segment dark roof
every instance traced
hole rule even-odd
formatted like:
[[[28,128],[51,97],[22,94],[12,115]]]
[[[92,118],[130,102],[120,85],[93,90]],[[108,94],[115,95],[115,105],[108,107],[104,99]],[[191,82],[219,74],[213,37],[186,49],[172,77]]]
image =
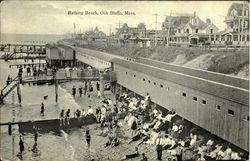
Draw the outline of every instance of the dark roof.
[[[243,6],[247,8],[249,11],[249,7],[248,4],[238,3],[233,3],[230,7],[228,11],[228,14],[227,14],[229,17],[231,12],[234,8],[236,10],[239,16],[243,16],[242,15]]]
[[[136,59],[137,62],[155,66],[161,68],[168,70],[169,70],[186,74],[193,76],[202,78],[217,82],[245,89],[249,90],[249,80],[228,75],[220,73],[213,72],[205,70],[203,70],[195,68],[186,67],[178,65],[168,63],[160,61],[150,59],[148,58],[144,58],[140,57]]]
[[[55,44],[46,44],[45,47],[50,48],[56,48]]]
[[[76,55],[80,54],[79,55],[83,54],[91,56],[97,58],[101,59],[101,60],[110,62],[113,58],[121,58],[118,56],[114,55],[99,51],[89,49],[77,47],[75,47],[73,48],[77,51],[76,54]]]
[[[62,44],[56,44],[57,47],[65,49],[69,49],[74,50],[72,47]]]
[[[48,48],[55,48],[60,50],[61,49],[70,49],[75,50],[71,47],[63,44],[46,44],[45,46]]]
[[[114,63],[129,69],[137,71],[145,74],[149,74],[150,72],[150,75],[159,79],[166,80],[186,87],[195,90],[217,97],[225,99],[245,105],[249,106],[249,91],[244,89],[224,84],[197,77],[191,76],[186,74],[175,72],[168,70],[151,66],[144,64],[133,62],[115,58],[115,59],[112,60]]]
[[[183,29],[184,28],[188,25],[193,29],[204,29],[211,25],[212,25],[217,28],[213,23],[206,23],[199,18],[198,16],[191,15],[188,15],[184,16],[177,16],[171,17],[171,22],[171,26],[173,26],[179,29]],[[169,23],[168,20],[170,17],[168,16],[167,16],[164,23],[165,23],[166,27]],[[197,23],[193,25],[190,22],[191,19],[196,19]]]

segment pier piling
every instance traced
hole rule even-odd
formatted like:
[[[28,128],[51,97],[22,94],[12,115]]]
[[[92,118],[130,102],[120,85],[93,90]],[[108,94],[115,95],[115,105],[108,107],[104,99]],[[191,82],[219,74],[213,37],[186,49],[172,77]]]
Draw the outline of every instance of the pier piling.
[[[18,82],[17,84],[17,88],[18,100],[20,104],[21,102],[21,95],[20,82]]]
[[[57,104],[58,101],[58,81],[53,82],[55,83],[55,98]]]
[[[100,89],[101,97],[104,97],[104,82],[103,78],[104,80],[103,74],[101,71],[99,75],[100,85]]]

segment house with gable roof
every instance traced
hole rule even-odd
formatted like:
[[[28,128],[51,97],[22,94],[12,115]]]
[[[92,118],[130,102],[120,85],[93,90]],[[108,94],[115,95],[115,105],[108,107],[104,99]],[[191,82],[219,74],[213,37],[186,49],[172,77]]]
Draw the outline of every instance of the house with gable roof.
[[[225,18],[226,27],[223,31],[212,34],[210,38],[212,44],[230,45],[234,45],[249,46],[249,5],[245,3],[233,3],[228,10],[228,12]]]
[[[170,44],[180,44],[184,45],[195,44],[204,43],[209,40],[209,36],[210,34],[218,31],[218,27],[217,27],[212,23],[210,19],[207,19],[206,22],[202,21],[196,14],[196,12],[193,12],[195,13],[191,15],[173,16],[167,16],[165,20],[162,24],[162,28],[164,37],[164,42],[167,43],[167,39],[168,39]]]

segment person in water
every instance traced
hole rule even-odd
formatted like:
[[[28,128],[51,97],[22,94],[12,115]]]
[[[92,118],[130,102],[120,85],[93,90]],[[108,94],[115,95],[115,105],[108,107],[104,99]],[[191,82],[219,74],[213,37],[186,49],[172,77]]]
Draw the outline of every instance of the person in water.
[[[44,116],[44,103],[42,101],[41,106],[41,111],[40,112],[41,116]]]
[[[88,145],[88,148],[90,148],[90,145],[91,137],[89,129],[86,131],[86,141]]]

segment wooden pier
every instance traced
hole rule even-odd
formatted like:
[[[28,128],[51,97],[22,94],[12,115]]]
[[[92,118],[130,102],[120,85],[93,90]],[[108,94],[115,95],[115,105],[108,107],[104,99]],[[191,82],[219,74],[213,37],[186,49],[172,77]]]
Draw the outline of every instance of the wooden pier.
[[[12,43],[14,44],[0,44],[1,48],[1,52],[2,51],[10,52],[12,47],[13,49],[13,51],[17,53],[23,52],[28,53],[45,53],[45,44],[38,44],[32,43],[34,44],[28,43],[14,43],[16,44]]]
[[[18,59],[22,58],[24,59],[30,57],[30,55],[38,54],[38,57],[45,57],[46,52],[45,45],[46,44],[0,44],[0,51],[2,51],[9,52],[9,53],[2,56],[1,58],[7,60],[5,61],[12,59]],[[27,56],[16,57],[20,54],[27,54]]]
[[[45,72],[40,73],[35,76],[31,76],[16,77],[7,84],[1,91],[0,99],[0,103],[2,103],[4,98],[16,87],[17,87],[17,91],[19,102],[20,104],[21,102],[21,97],[20,84],[31,83],[39,85],[48,83],[49,84],[55,84],[55,87],[57,87],[58,83],[72,81],[100,81],[101,85],[104,85],[105,82],[111,82],[115,81],[116,77],[114,72],[102,73],[101,74],[99,70],[88,69],[84,69],[86,70],[70,70],[68,71],[64,70],[60,70],[54,73],[49,71],[50,72],[44,73]],[[57,88],[55,88],[56,102],[58,97],[57,91]],[[103,93],[104,88],[101,88],[101,93]]]
[[[1,88],[0,103],[2,103],[4,98],[15,89],[15,87],[19,86],[18,76],[17,75],[14,79],[10,80],[8,84],[2,89]],[[21,98],[19,98],[19,102],[21,102],[21,100],[20,100]],[[17,92],[20,92],[18,89]],[[19,93],[18,95],[20,95]]]
[[[12,130],[11,130],[13,125],[18,125],[19,127],[19,131],[23,133],[34,133],[35,129],[36,130],[40,133],[47,133],[51,131],[55,132],[59,132],[61,129],[65,129],[75,127],[80,127],[84,125],[87,125],[92,124],[97,122],[96,117],[92,114],[91,114],[77,118],[75,117],[59,119],[59,118],[52,119],[32,120],[22,121],[10,122],[0,123],[0,126],[8,126],[8,132],[10,136],[12,134]]]
[[[18,67],[16,68],[21,67],[25,68],[29,66],[31,66],[29,67],[40,66],[44,66],[47,64],[45,63],[25,63],[21,64],[15,64],[9,65],[9,68],[14,67]]]

